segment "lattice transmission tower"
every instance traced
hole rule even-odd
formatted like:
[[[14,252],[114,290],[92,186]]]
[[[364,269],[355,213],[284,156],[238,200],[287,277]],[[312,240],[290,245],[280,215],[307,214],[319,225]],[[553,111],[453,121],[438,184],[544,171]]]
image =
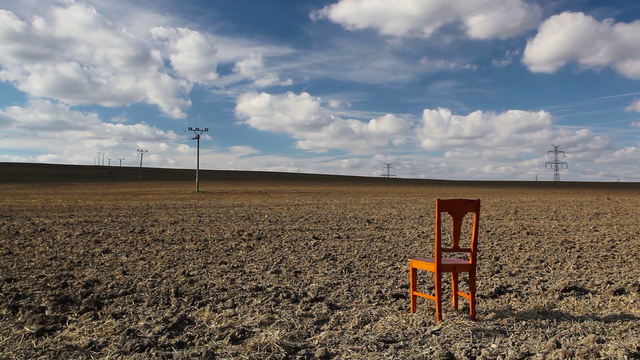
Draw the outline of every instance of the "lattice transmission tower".
[[[392,168],[395,172],[395,168],[393,167],[391,167],[391,163],[386,163],[385,162],[386,166],[382,168],[384,172],[386,169],[386,173],[381,174],[381,177],[389,178],[393,178],[398,177],[394,174],[391,174],[391,170]]]
[[[549,157],[553,152],[554,156],[554,160],[545,163],[545,168],[550,168],[554,170],[553,181],[561,181],[560,174],[560,169],[568,169],[568,165],[566,162],[559,160],[559,156],[561,153],[563,157],[566,157],[565,152],[559,150],[560,145],[551,145],[555,149],[547,152]]]

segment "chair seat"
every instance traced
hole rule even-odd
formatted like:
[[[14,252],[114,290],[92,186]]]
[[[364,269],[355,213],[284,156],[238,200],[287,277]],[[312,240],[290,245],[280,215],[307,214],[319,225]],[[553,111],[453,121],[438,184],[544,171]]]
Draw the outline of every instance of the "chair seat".
[[[442,267],[442,271],[447,272],[455,272],[459,271],[466,272],[470,271],[474,267],[469,261],[461,259],[453,258],[441,258]],[[414,267],[425,270],[430,271],[435,271],[435,258],[415,258],[410,260],[410,262],[414,263]]]

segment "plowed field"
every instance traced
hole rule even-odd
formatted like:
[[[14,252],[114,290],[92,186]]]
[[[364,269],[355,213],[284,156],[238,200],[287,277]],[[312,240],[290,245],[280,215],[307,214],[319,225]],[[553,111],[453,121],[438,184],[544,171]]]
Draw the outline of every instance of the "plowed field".
[[[313,359],[318,358],[381,359],[436,358],[449,359],[605,358],[609,359],[640,358],[640,192],[632,189],[547,188],[407,185],[391,181],[386,185],[335,183],[329,185],[284,183],[202,183],[203,194],[193,193],[193,183],[0,184],[0,358],[17,359],[58,358],[126,358]],[[450,308],[450,285],[446,281],[444,321],[436,325],[434,303],[419,298],[417,314],[409,314],[408,258],[432,256],[436,197],[481,198],[482,206],[479,241],[478,322],[469,321],[467,300],[462,299],[459,313]],[[420,272],[419,287],[423,292],[433,292],[433,274]],[[466,276],[462,276],[462,290],[466,290]]]

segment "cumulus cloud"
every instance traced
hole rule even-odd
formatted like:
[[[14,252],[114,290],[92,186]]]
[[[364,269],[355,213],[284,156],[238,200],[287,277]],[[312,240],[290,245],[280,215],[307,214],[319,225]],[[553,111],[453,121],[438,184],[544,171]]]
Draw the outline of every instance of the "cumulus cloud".
[[[160,107],[167,116],[182,118],[186,116],[182,110],[192,105],[187,98],[192,86],[185,80],[173,78],[162,71],[163,61],[161,53],[149,47],[145,42],[118,28],[99,14],[91,7],[84,4],[70,3],[69,7],[52,7],[47,18],[35,17],[29,24],[8,11],[0,10],[0,43],[3,49],[0,53],[0,80],[12,82],[18,89],[32,96],[57,99],[71,105],[100,104],[106,106],[119,106],[143,101]]]
[[[606,136],[598,136],[588,129],[574,130],[555,126],[550,113],[543,111],[536,112],[517,110],[510,110],[500,114],[476,111],[466,115],[453,115],[450,110],[441,108],[436,110],[425,109],[417,133],[421,146],[426,149],[446,149],[452,154],[459,156],[460,152],[451,152],[456,150],[465,151],[470,151],[476,155],[488,156],[495,155],[495,149],[499,149],[503,152],[513,150],[525,153],[538,152],[547,147],[552,143],[562,143],[564,148],[582,152],[588,152],[606,149],[612,147],[611,140]]]
[[[258,54],[252,54],[247,58],[236,62],[234,67],[233,72],[239,75],[243,78],[248,78],[254,80],[254,85],[256,88],[260,88],[277,85],[284,86],[292,85],[293,82],[290,78],[282,82],[279,76],[274,72],[266,72],[264,69],[264,63],[262,55]]]
[[[625,76],[634,79],[640,79],[640,44],[637,40],[640,35],[640,19],[630,23],[616,22],[612,19],[597,20],[591,16],[580,12],[565,12],[551,17],[541,24],[535,37],[529,40],[523,54],[522,62],[533,72],[552,73],[570,62],[576,61],[583,69],[599,69],[606,66],[612,67]]]
[[[152,36],[168,48],[171,65],[178,75],[182,78],[194,83],[211,81],[219,78],[216,72],[217,64],[216,56],[218,52],[214,44],[213,38],[210,35],[184,28],[160,27],[156,27],[151,29]]]
[[[634,164],[640,161],[640,147],[630,146],[599,156],[593,160],[597,163],[609,163],[613,164],[620,163],[626,163],[633,162]]]
[[[636,100],[630,105],[624,110],[626,111],[633,111],[640,112],[640,99]]]
[[[511,64],[515,56],[519,55],[521,49],[517,49],[512,51],[511,50],[507,50],[505,54],[505,57],[501,59],[492,59],[492,65],[495,67],[502,67],[507,66]]]
[[[326,6],[322,9],[314,12],[310,15],[313,20],[326,19],[343,26],[349,30],[372,29],[383,35],[396,36],[420,36],[427,35],[445,25],[459,21],[465,29],[466,36],[473,39],[506,38],[517,35],[525,31],[536,27],[541,20],[542,10],[538,5],[520,0],[498,0],[488,4],[483,0],[463,0],[459,1],[439,0],[428,1],[416,0],[386,1],[352,0],[340,0],[336,3]]]
[[[185,118],[183,110],[192,104],[186,97],[192,88],[188,81],[174,78],[163,72],[163,58],[159,51],[151,48],[142,40],[115,26],[89,6],[72,2],[66,7],[52,7],[46,18],[36,17],[29,23],[20,19],[10,11],[0,10],[0,45],[3,50],[0,54],[0,80],[12,82],[18,89],[32,96],[57,99],[71,105],[100,104],[106,106],[119,106],[143,101],[160,107],[167,116]]]
[[[180,156],[187,149],[194,149],[177,142],[186,141],[172,131],[165,131],[144,123],[128,124],[103,122],[97,113],[71,110],[68,105],[47,100],[31,98],[24,106],[10,106],[0,109],[0,130],[5,135],[0,146],[0,151],[36,153],[33,155],[17,157],[13,156],[0,157],[9,161],[47,162],[93,164],[97,151],[106,152],[110,158],[123,157],[129,161],[139,156],[136,151],[137,148],[149,149],[149,156],[145,155],[145,164],[153,166],[175,166],[179,163],[182,167],[189,166],[192,162],[191,156],[183,162]]]
[[[30,99],[25,106],[10,106],[0,110],[0,129],[7,131],[21,131],[35,134],[42,138],[63,139],[71,137],[93,143],[99,143],[105,146],[116,146],[124,141],[138,140],[142,141],[149,140],[172,140],[178,137],[173,131],[164,131],[143,123],[128,125],[120,123],[104,123],[96,112],[83,112],[70,110],[68,105],[53,102],[48,100]]]
[[[236,116],[250,126],[259,130],[288,134],[297,140],[296,147],[301,149],[317,151],[325,151],[329,149],[370,149],[387,146],[391,143],[395,145],[400,145],[406,143],[406,138],[413,123],[390,114],[365,122],[352,119],[344,119],[326,113],[321,106],[321,99],[314,97],[304,92],[299,95],[290,92],[283,95],[250,92],[238,97],[236,108]]]

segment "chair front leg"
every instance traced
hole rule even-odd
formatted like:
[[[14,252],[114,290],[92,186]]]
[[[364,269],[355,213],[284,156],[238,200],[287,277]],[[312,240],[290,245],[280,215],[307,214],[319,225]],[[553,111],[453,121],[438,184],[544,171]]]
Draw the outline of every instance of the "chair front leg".
[[[442,319],[442,272],[438,270],[435,273],[435,293],[436,311],[437,323],[441,323]]]
[[[470,306],[470,316],[471,320],[475,321],[476,319],[476,272],[474,268],[469,274],[469,284]]]

